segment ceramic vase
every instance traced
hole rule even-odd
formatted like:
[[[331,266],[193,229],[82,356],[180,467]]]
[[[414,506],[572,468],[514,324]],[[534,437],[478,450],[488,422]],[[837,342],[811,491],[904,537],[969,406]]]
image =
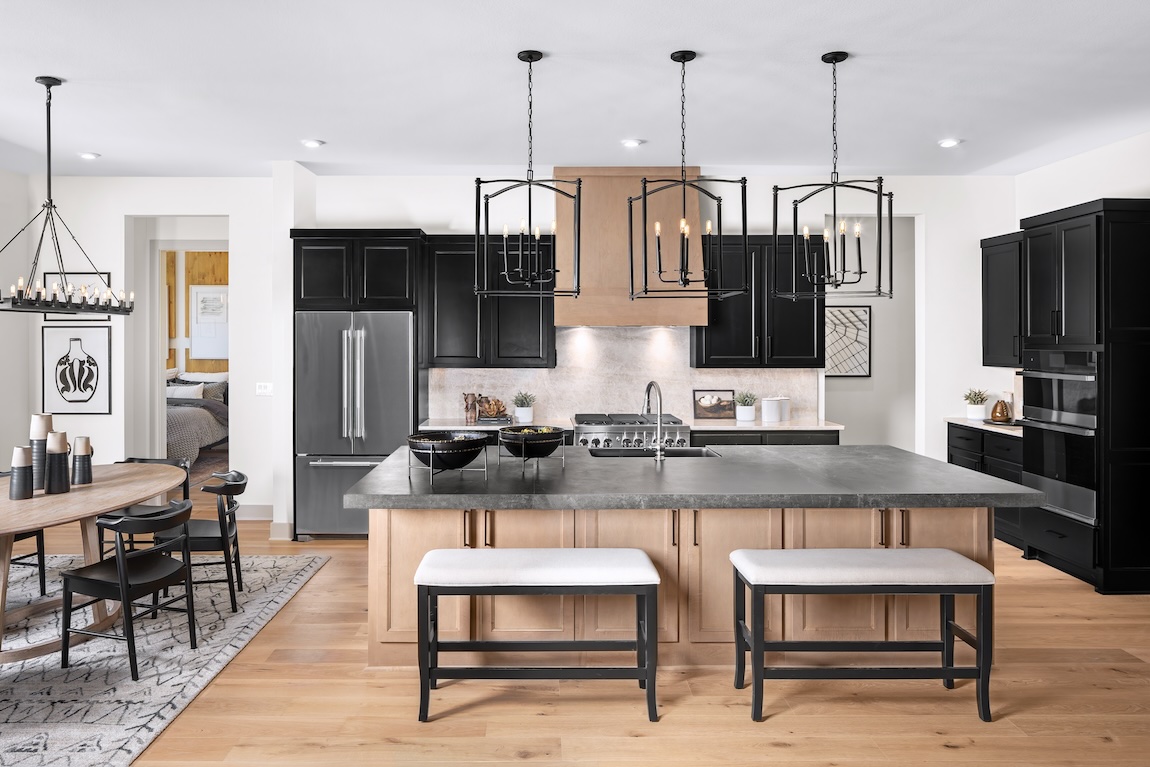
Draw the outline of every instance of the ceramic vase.
[[[533,422],[533,407],[515,407],[514,412],[516,422],[520,424],[529,424]]]
[[[754,421],[755,417],[755,405],[736,405],[736,421]]]

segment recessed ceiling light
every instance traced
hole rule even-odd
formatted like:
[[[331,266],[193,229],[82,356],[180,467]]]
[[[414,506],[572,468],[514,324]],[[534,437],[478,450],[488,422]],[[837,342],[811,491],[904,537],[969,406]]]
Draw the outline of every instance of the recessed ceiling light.
[[[636,138],[627,138],[620,141],[623,147],[631,149],[639,147],[641,144],[645,143],[645,140]]]
[[[938,141],[938,145],[943,148],[952,148],[963,142],[963,139],[951,138],[945,138]]]
[[[97,153],[91,152],[83,152],[79,154],[80,158],[87,160],[93,160],[98,159],[101,155]]]
[[[315,149],[323,146],[326,142],[322,140],[316,139],[302,139],[301,144],[305,147],[311,149]]]

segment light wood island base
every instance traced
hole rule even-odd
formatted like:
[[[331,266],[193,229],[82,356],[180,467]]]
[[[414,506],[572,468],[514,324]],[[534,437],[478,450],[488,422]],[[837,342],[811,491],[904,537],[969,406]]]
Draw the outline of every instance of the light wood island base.
[[[484,547],[633,547],[645,550],[660,571],[659,656],[661,666],[733,665],[732,569],[727,556],[736,548],[811,548],[948,547],[993,570],[992,510],[987,507],[945,508],[847,508],[530,510],[522,509],[371,509],[370,516],[368,586],[368,666],[410,668],[416,665],[416,594],[412,576],[424,553],[435,548]],[[633,603],[621,597],[444,597],[439,608],[443,639],[624,639],[633,635]],[[771,598],[767,614],[767,636],[775,639],[836,640],[936,639],[938,635],[937,597],[897,595],[796,595]],[[586,658],[554,657],[554,663],[619,663],[618,659],[598,652]],[[479,658],[460,653],[448,661],[463,663],[508,663],[507,657]],[[958,620],[972,622],[973,598],[958,601]]]

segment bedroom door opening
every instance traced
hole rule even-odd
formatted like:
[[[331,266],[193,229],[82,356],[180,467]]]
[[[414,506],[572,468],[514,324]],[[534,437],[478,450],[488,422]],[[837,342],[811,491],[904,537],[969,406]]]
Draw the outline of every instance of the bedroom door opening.
[[[228,381],[229,369],[228,336],[229,316],[228,293],[228,252],[226,248],[203,249],[174,247],[160,250],[165,275],[167,348],[165,387],[166,454],[168,458],[182,458],[192,463],[192,484],[201,483],[215,471],[226,471],[228,467]]]

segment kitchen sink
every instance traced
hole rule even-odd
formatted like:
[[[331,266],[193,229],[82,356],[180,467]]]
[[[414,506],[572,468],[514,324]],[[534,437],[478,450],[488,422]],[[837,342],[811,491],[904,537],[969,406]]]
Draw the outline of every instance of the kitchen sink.
[[[655,454],[654,448],[638,447],[620,447],[618,448],[590,448],[589,453],[595,457],[637,457],[654,458]],[[674,457],[687,457],[706,458],[721,457],[721,455],[708,447],[664,447],[664,455],[669,458]]]

